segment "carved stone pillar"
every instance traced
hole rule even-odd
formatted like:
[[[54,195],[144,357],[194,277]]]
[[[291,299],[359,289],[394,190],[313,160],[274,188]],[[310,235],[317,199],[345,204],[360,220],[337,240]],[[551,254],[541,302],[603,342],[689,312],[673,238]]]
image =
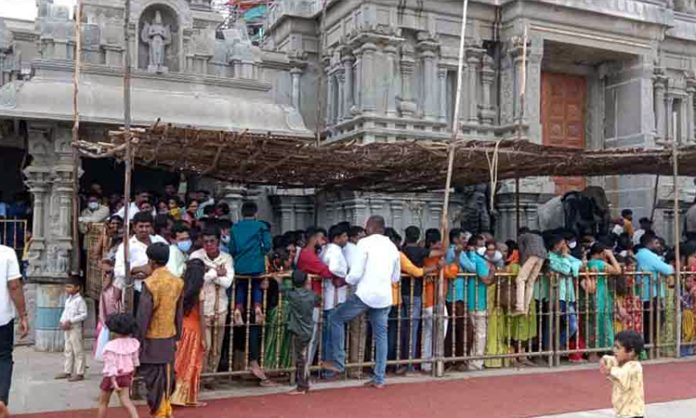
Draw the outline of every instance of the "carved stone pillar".
[[[296,110],[300,110],[300,78],[303,71],[299,68],[295,67],[290,70],[292,85],[292,102],[293,106]]]
[[[696,92],[696,79],[690,77],[687,81],[687,89],[688,97],[686,105],[686,134],[687,132],[686,140],[689,142],[693,142],[695,138],[694,128],[695,124],[694,115],[694,95]]]
[[[355,58],[355,72],[353,78],[354,89],[353,90],[353,105],[351,108],[351,115],[355,115],[359,114],[362,108],[363,94],[363,74],[363,52],[361,48],[359,48],[355,50],[354,49],[353,54]]]
[[[386,56],[387,63],[386,70],[387,88],[385,94],[387,99],[386,106],[386,112],[387,116],[393,117],[397,115],[396,103],[397,89],[399,85],[398,80],[395,76],[397,73],[396,55],[398,50],[395,45],[388,45],[383,48],[383,51]]]
[[[334,124],[338,124],[341,120],[344,113],[344,91],[345,75],[341,66],[335,72],[335,89],[337,90],[337,94],[333,95],[337,98],[334,109],[333,122]]]
[[[495,74],[494,63],[492,57],[484,53],[482,60],[481,76],[482,92],[482,102],[480,106],[480,119],[482,124],[487,125],[492,125],[494,121],[495,113],[491,104],[492,91]]]
[[[241,218],[241,207],[244,199],[246,188],[243,186],[236,184],[227,184],[223,187],[221,200],[228,204],[230,208],[230,218],[232,222],[238,222]]]
[[[328,77],[327,78],[327,86],[326,109],[326,113],[325,118],[326,126],[329,126],[333,124],[334,109],[335,107],[334,99],[335,79],[335,75],[329,72],[329,69],[327,68]]]
[[[522,46],[523,42],[520,38],[516,48],[513,52],[514,56],[515,90],[513,94],[515,106],[514,107],[515,115],[514,120],[518,121],[522,120],[523,124],[525,117],[525,110],[520,102],[520,92],[522,87],[524,67],[526,63],[526,59],[523,58],[523,50]]]
[[[443,209],[442,204],[438,201],[434,201],[432,200],[427,202],[428,207],[430,216],[429,217],[429,221],[423,226],[427,229],[428,228],[437,228],[439,227]]]
[[[435,120],[438,114],[438,107],[436,102],[437,98],[437,62],[439,45],[436,40],[427,35],[423,36],[419,33],[419,39],[418,46],[419,54],[422,64],[422,74],[423,78],[422,89],[422,95],[423,115],[426,120]]]
[[[392,225],[393,228],[397,229],[397,231],[401,231],[404,229],[403,220],[403,214],[404,206],[402,201],[398,200],[395,200],[390,202]]]
[[[468,87],[467,92],[469,100],[468,115],[468,124],[478,124],[478,114],[477,110],[478,106],[478,76],[480,60],[480,52],[477,50],[469,50],[467,56],[467,71]]]
[[[442,123],[447,123],[448,116],[447,113],[447,69],[441,67],[438,71],[439,100],[439,110],[438,121]]]
[[[347,53],[340,59],[343,66],[344,81],[343,86],[344,91],[343,94],[343,119],[346,120],[351,118],[351,108],[354,104],[353,85],[353,65],[356,59]]]
[[[362,54],[362,66],[361,93],[362,95],[361,110],[366,113],[374,113],[376,109],[376,90],[375,53],[377,50],[377,46],[371,42],[367,42],[361,46]]]
[[[413,99],[412,91],[413,79],[413,74],[415,66],[415,60],[413,56],[413,48],[408,44],[404,44],[401,49],[401,58],[400,62],[401,78],[401,94],[399,100],[399,109],[402,116],[407,117],[413,117],[417,111],[417,106]]]
[[[667,79],[660,72],[656,72],[654,79],[654,89],[655,123],[656,137],[659,139],[664,139],[666,135],[666,117],[665,113],[666,109],[665,96],[666,85]]]

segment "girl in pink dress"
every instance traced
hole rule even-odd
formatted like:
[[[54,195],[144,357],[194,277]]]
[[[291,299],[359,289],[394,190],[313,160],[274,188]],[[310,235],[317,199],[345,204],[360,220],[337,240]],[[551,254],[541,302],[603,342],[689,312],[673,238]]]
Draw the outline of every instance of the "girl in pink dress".
[[[107,318],[106,324],[109,330],[115,334],[115,338],[106,344],[103,351],[104,368],[103,373],[104,377],[100,385],[101,392],[97,418],[105,418],[111,395],[116,391],[121,403],[122,407],[128,411],[130,418],[138,418],[138,414],[129,394],[135,370],[139,365],[139,354],[140,344],[138,340],[132,337],[137,327],[134,319],[130,314],[115,314]]]

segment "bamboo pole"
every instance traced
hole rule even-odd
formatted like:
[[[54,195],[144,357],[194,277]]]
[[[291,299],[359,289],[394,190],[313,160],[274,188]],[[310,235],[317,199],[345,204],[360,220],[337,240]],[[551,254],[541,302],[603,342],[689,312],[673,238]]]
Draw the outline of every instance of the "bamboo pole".
[[[133,311],[134,291],[130,273],[130,263],[129,248],[130,228],[129,213],[131,189],[132,161],[131,133],[130,129],[131,119],[131,93],[130,89],[131,77],[131,58],[129,26],[130,26],[130,10],[131,0],[125,0],[124,13],[124,69],[123,84],[125,143],[125,162],[124,185],[124,230],[123,235],[124,255],[125,277],[126,289],[123,293],[124,302],[123,305],[128,313]]]
[[[651,210],[650,221],[653,222],[654,220],[654,216],[657,205],[658,195],[658,191],[660,176],[658,173],[655,178],[654,188],[653,193],[653,201]]]
[[[451,123],[451,139],[448,145],[448,162],[443,204],[443,208],[440,222],[440,226],[443,242],[448,246],[448,236],[447,232],[448,222],[448,211],[453,170],[453,165],[456,148],[455,142],[459,132],[459,115],[461,103],[461,97],[464,55],[465,51],[466,22],[467,16],[468,0],[463,0],[462,15],[457,75],[457,87],[455,100],[454,111]],[[436,342],[435,358],[438,359],[434,368],[435,376],[442,376],[444,373],[444,362],[441,360],[444,354],[444,333],[442,332],[441,325],[444,320],[444,302],[443,298],[444,290],[444,269],[440,269],[437,291]]]
[[[72,200],[72,233],[71,274],[80,275],[80,256],[81,248],[79,238],[79,216],[80,212],[79,203],[79,172],[80,160],[78,147],[80,118],[78,97],[79,91],[79,83],[81,60],[82,38],[81,28],[82,12],[82,0],[78,0],[74,18],[75,20],[75,44],[74,61],[73,84],[73,116],[72,139]]]
[[[673,176],[674,218],[674,226],[675,260],[675,291],[678,296],[681,290],[681,286],[680,233],[679,193],[678,178],[678,147],[676,135],[672,139]],[[676,303],[676,332],[676,357],[680,357],[681,345],[681,329],[682,313],[680,300],[677,296]]]

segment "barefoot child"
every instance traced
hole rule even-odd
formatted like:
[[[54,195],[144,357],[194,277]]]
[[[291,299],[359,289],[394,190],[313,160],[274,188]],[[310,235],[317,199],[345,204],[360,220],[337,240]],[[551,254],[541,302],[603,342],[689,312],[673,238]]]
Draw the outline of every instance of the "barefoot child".
[[[296,379],[297,385],[296,389],[290,392],[291,395],[297,395],[306,394],[309,390],[309,385],[307,369],[307,347],[311,338],[314,325],[313,314],[314,307],[318,301],[318,297],[311,290],[307,288],[307,274],[299,270],[295,270],[292,274],[292,282],[293,288],[283,292],[288,305],[288,318],[287,329],[292,337],[293,354],[296,370]]]
[[[106,344],[103,351],[104,366],[103,373],[104,377],[100,385],[101,393],[99,401],[98,418],[105,418],[112,393],[116,391],[120,400],[122,407],[128,411],[130,418],[138,418],[138,413],[129,396],[129,392],[135,370],[139,365],[139,356],[140,342],[133,337],[136,326],[134,318],[128,314],[116,314],[109,317],[106,324],[107,328],[116,336]]]
[[[604,356],[600,362],[600,372],[606,376],[613,383],[612,396],[612,404],[617,418],[642,418],[645,414],[644,392],[642,367],[638,359],[644,347],[643,339],[640,334],[631,330],[619,332],[615,337],[614,356]]]

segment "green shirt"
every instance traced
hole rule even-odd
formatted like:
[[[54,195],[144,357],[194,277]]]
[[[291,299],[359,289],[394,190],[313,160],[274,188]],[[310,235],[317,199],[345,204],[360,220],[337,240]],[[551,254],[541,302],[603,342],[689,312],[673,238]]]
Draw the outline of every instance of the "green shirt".
[[[310,289],[303,288],[284,289],[283,293],[288,307],[287,330],[302,339],[311,340],[314,323],[313,318],[313,310],[319,298]]]

